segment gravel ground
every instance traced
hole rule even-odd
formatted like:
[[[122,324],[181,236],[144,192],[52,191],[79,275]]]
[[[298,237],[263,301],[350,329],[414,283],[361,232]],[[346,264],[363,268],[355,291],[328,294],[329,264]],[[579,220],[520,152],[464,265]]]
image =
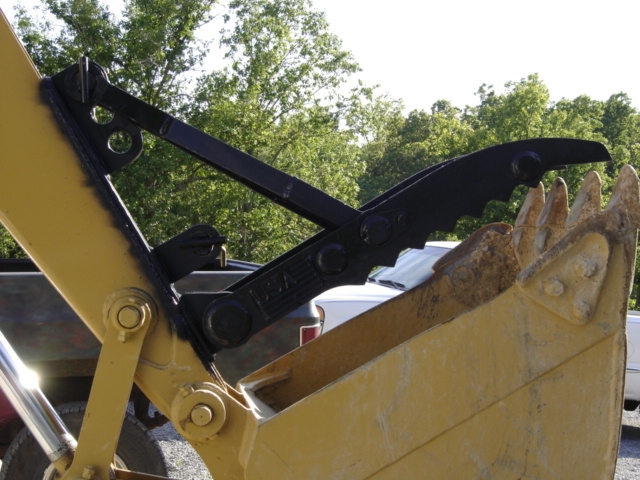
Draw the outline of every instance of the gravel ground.
[[[210,480],[211,478],[204,465],[191,446],[178,435],[171,425],[168,424],[160,428],[153,430],[165,454],[169,468],[169,475],[176,480]],[[621,443],[616,471],[615,480],[640,480],[640,412],[624,412],[623,419]]]
[[[152,430],[164,453],[168,467],[168,473],[171,478],[177,480],[211,480],[211,477],[201,459],[193,449],[175,430],[171,423],[168,423],[163,426]]]
[[[624,412],[623,415],[621,441],[616,471],[615,480],[640,480],[640,414],[637,410],[633,412]]]

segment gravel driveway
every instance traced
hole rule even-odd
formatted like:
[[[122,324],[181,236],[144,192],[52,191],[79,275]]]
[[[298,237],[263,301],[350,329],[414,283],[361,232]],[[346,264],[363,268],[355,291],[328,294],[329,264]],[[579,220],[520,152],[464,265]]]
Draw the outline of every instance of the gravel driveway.
[[[178,435],[170,424],[154,430],[167,459],[169,467],[169,475],[176,480],[210,480],[211,477],[200,459],[187,442]],[[640,480],[640,412],[624,412],[623,416],[622,435],[615,480]]]
[[[615,480],[640,480],[640,412],[636,411],[632,412],[624,412],[623,415],[621,441],[616,471]]]

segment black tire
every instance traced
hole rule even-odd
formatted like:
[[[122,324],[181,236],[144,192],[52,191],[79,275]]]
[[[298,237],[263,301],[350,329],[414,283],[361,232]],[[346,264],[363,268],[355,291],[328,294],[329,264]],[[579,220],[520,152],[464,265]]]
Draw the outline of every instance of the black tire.
[[[121,434],[116,452],[116,462],[118,467],[143,473],[166,477],[167,471],[164,456],[157,441],[143,424],[132,415],[127,413],[124,420]],[[13,439],[2,462],[2,467],[0,471],[0,480],[47,480],[54,477],[55,469],[51,468],[51,464],[32,434],[26,427]],[[77,439],[80,430],[86,407],[86,402],[75,402],[60,406],[57,410],[71,434]]]

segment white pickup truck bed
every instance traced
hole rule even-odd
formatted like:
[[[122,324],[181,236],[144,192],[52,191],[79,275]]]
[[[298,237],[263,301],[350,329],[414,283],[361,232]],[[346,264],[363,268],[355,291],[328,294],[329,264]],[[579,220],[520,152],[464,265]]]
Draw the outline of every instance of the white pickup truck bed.
[[[629,310],[627,317],[627,333],[628,343],[626,380],[625,391],[625,409],[635,409],[640,403],[640,312]]]

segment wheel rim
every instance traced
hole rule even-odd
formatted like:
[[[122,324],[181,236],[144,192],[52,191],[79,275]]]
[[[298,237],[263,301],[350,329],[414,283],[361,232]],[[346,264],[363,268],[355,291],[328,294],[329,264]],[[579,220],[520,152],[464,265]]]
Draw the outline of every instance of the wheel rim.
[[[57,471],[54,465],[50,464],[45,471],[43,476],[43,480],[55,480]],[[114,459],[115,467],[124,470],[128,470],[126,463],[116,454]]]

